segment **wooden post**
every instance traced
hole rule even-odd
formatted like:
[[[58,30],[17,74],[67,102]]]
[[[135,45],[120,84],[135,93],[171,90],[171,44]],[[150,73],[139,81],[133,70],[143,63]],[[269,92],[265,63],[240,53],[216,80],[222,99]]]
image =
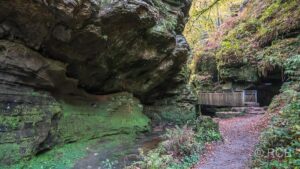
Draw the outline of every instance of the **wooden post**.
[[[242,99],[242,103],[244,107],[245,105],[245,99],[246,95],[245,97],[246,93],[246,92],[247,91],[243,90]]]

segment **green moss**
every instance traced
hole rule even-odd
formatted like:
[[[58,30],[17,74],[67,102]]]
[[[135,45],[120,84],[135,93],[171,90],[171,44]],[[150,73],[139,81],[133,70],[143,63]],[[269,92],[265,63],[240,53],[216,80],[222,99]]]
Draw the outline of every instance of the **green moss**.
[[[7,126],[12,129],[15,129],[19,127],[21,123],[20,122],[20,117],[16,116],[0,116],[1,125]]]
[[[142,107],[137,100],[132,97],[125,95],[119,95],[121,96],[116,96],[113,100],[103,104],[99,103],[92,104],[87,102],[68,103],[63,101],[60,102],[62,106],[62,110],[63,114],[59,122],[58,127],[59,136],[63,142],[67,142],[85,139],[98,138],[106,135],[110,135],[122,133],[128,133],[148,130],[150,121],[142,112]]]
[[[241,39],[246,38],[250,36],[257,31],[261,24],[259,20],[255,19],[249,19],[237,25],[234,29],[229,32],[225,38],[225,40]]]
[[[296,7],[297,9],[298,2],[295,0],[288,0],[284,1],[280,0],[274,0],[276,1],[271,4],[263,11],[261,15],[260,20],[264,22],[269,22],[267,21],[273,19],[273,21],[279,20],[283,17],[285,17],[284,15],[280,16],[282,14],[287,13],[285,12],[289,13],[294,12],[291,10]]]
[[[22,161],[21,163],[10,166],[3,166],[3,169],[38,169],[36,168],[43,169],[70,169],[77,163],[75,162],[84,157],[89,153],[96,151],[99,152],[109,150],[111,150],[125,142],[134,142],[134,135],[118,135],[116,136],[112,136],[100,139],[89,140],[77,142],[56,147],[53,149],[44,153],[34,157],[29,161]],[[122,154],[127,152],[116,152],[116,158],[120,157]],[[100,166],[100,160],[99,163]]]
[[[260,27],[259,28],[257,34],[257,36],[264,36],[268,34],[269,34],[271,29],[268,27],[266,27],[268,26],[264,24]]]
[[[218,69],[219,69],[222,67],[237,67],[243,64],[243,58],[246,57],[245,53],[245,47],[244,47],[246,43],[238,39],[236,39],[234,34],[232,34],[228,36],[221,42],[221,47],[219,51],[216,54]]]
[[[274,70],[277,66],[282,68],[283,64],[288,57],[295,54],[299,45],[291,44],[293,40],[288,39],[278,42],[275,40],[290,30],[299,28],[299,22],[297,19],[300,14],[299,10],[299,6],[295,0],[291,0],[285,1],[277,0],[263,8],[260,15],[256,18],[245,18],[238,23],[235,27],[222,37],[220,48],[216,52],[217,63],[220,76],[222,80],[226,80],[249,81],[254,82],[258,80],[257,71],[253,67],[257,67],[259,74],[266,76],[268,72]],[[253,65],[257,61],[259,61],[258,66]],[[261,49],[257,47],[266,47]],[[251,64],[254,66],[246,66]]]
[[[0,164],[11,164],[17,162],[22,159],[27,159],[34,155],[36,152],[37,145],[39,145],[47,135],[52,123],[52,117],[60,113],[59,105],[55,104],[54,100],[46,94],[35,92],[34,96],[29,92],[15,98],[22,101],[16,100],[16,102],[3,102],[0,104],[0,108],[2,111],[0,114],[0,119],[1,123],[0,127],[1,131],[0,140],[0,152],[6,152],[0,155]],[[24,101],[21,99],[27,99]]]
[[[276,2],[271,4],[262,14],[261,18],[259,18],[263,21],[267,19],[271,19],[269,18],[271,17],[278,12],[281,6],[280,3],[281,0],[277,0]]]
[[[0,158],[2,162],[0,163],[0,167],[0,168],[4,168],[1,165],[6,164],[10,164],[11,162],[20,160],[22,158],[20,154],[20,145],[16,143],[8,143],[6,144],[0,144]]]
[[[158,23],[152,28],[150,30],[151,33],[153,33],[161,35],[169,34],[169,32],[171,32],[175,30],[177,26],[177,17],[174,15],[172,15],[168,12],[172,11],[171,7],[167,4],[159,0],[154,0],[153,2],[154,4],[158,9],[161,16],[161,19],[159,19]],[[178,0],[178,4],[182,4],[179,2]]]
[[[265,76],[267,76],[269,72],[273,71],[276,67],[279,68],[283,69],[284,65],[287,61],[287,60],[293,56],[298,55],[298,49],[300,45],[300,36],[296,38],[290,38],[281,40],[273,41],[272,45],[263,49],[257,53],[256,57],[258,62],[258,68],[260,75]]]
[[[245,66],[234,68],[236,67],[220,68],[219,71],[220,77],[225,80],[237,81],[238,82],[254,82],[258,81],[259,77],[258,76],[257,68],[253,66],[249,65],[245,65]]]
[[[191,110],[192,111],[188,112],[185,110],[180,110],[179,108],[175,108],[171,106],[172,107],[167,108],[163,110],[160,116],[161,116],[160,118],[164,121],[173,123],[178,124],[183,124],[190,120],[194,119],[196,118],[196,114],[195,111]]]
[[[149,130],[149,119],[142,113],[143,108],[139,101],[131,95],[127,93],[123,93],[110,96],[105,100],[100,102],[96,100],[92,101],[88,100],[67,99],[59,101],[59,104],[40,107],[33,106],[29,108],[24,105],[19,105],[14,108],[22,109],[26,108],[26,112],[23,111],[24,116],[16,116],[19,118],[7,117],[0,117],[6,120],[6,124],[10,126],[14,126],[20,129],[26,124],[30,124],[32,128],[30,128],[32,136],[20,138],[19,143],[9,144],[0,144],[0,152],[11,152],[0,155],[1,161],[9,160],[9,163],[24,160],[20,163],[12,166],[6,166],[6,168],[21,168],[32,169],[41,168],[66,169],[70,168],[74,165],[75,161],[83,157],[87,154],[86,147],[95,145],[100,141],[108,139],[110,140],[92,149],[102,148],[105,149],[111,149],[115,146],[120,145],[124,139],[133,142],[136,132]],[[51,150],[37,156],[33,156],[36,152],[37,140],[41,141],[37,132],[36,125],[41,122],[50,128],[48,132],[39,134],[50,134],[53,144],[59,144],[52,148]],[[15,143],[16,134],[12,132],[5,132],[5,135],[1,135],[1,141],[7,140]],[[52,118],[44,118],[49,112],[59,111],[60,115],[55,119],[57,124],[50,127]],[[108,138],[105,136],[116,135]],[[77,141],[71,144],[66,143]],[[31,160],[25,161],[31,158]]]

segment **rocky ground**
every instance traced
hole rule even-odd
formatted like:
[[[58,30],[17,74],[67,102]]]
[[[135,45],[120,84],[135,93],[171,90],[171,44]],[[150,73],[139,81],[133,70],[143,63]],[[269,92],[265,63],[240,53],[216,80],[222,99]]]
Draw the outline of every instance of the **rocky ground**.
[[[246,169],[249,165],[249,161],[251,158],[251,156],[255,150],[255,145],[258,143],[259,139],[258,139],[261,132],[265,127],[267,123],[268,119],[265,114],[251,114],[249,113],[244,116],[227,119],[216,119],[219,123],[220,128],[224,141],[221,143],[207,145],[206,152],[204,155],[204,157],[195,169],[216,169],[222,167],[222,169]]]

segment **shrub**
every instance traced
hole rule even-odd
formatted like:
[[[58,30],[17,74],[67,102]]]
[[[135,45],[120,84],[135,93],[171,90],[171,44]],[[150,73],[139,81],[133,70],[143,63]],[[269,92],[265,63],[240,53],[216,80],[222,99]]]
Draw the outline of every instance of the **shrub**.
[[[189,168],[195,164],[199,161],[199,156],[202,151],[204,147],[205,142],[218,140],[222,137],[218,131],[218,124],[214,123],[212,119],[207,117],[204,117],[197,120],[190,121],[187,124],[180,127],[178,126],[166,130],[166,133],[162,136],[165,140],[155,149],[145,154],[141,151],[140,154],[143,160],[137,162],[126,168],[127,169],[185,169]]]
[[[262,133],[258,147],[263,153],[258,156],[254,156],[253,164],[253,168],[278,169],[288,169],[293,168],[298,169],[300,165],[300,124],[300,118],[299,114],[300,108],[300,97],[299,88],[293,92],[289,92],[283,91],[282,95],[286,95],[290,94],[288,98],[285,99],[288,101],[285,106],[280,109],[278,114],[274,116],[268,129]],[[291,83],[288,89],[285,85],[283,90],[293,90],[293,83]],[[275,154],[269,152],[276,152]]]
[[[221,135],[219,131],[219,127],[218,124],[213,121],[212,118],[203,116],[194,122],[196,123],[192,126],[195,126],[196,136],[197,141],[202,143],[216,141],[221,140]]]
[[[171,129],[167,129],[166,133],[164,137],[166,141],[162,142],[162,144],[166,151],[171,154],[175,157],[177,158],[179,157],[190,156],[194,154],[200,153],[201,149],[201,144],[198,144],[194,130],[186,125],[185,125],[181,128],[177,126],[175,128]]]
[[[300,80],[299,76],[300,74],[300,55],[296,55],[288,59],[284,65],[285,69],[285,74],[286,74],[291,78],[294,80]]]

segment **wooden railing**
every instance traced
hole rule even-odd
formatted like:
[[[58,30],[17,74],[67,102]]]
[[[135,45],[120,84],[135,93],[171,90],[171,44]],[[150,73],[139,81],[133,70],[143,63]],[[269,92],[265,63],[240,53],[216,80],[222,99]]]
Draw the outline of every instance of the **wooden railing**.
[[[244,104],[243,97],[244,95],[242,91],[240,92],[225,92],[207,93],[199,93],[198,98],[199,104],[204,105],[224,106],[243,106]]]

